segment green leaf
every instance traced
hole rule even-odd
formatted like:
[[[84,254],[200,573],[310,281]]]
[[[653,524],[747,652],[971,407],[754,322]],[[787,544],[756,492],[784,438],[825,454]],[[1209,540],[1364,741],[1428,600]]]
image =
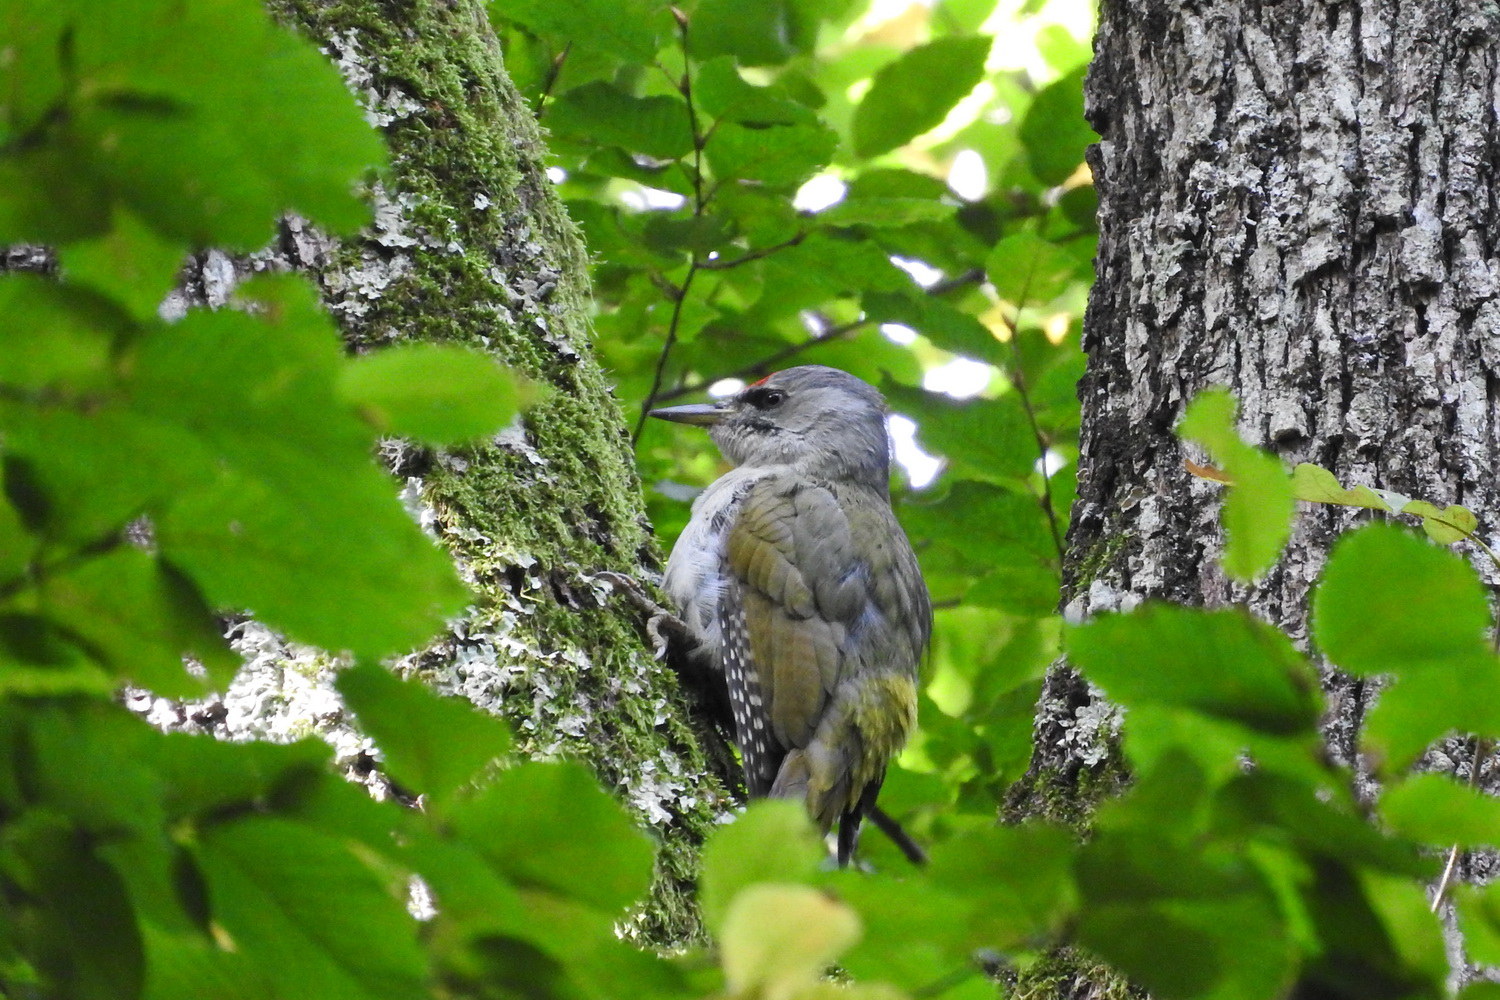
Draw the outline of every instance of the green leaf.
[[[649,887],[653,850],[622,807],[601,790],[594,776],[578,763],[527,763],[501,772],[491,784],[474,797],[454,804],[450,814],[453,829],[519,886],[543,889],[577,901],[594,909],[615,913],[640,900]]]
[[[793,99],[782,86],[756,86],[744,79],[735,60],[729,56],[719,56],[705,62],[692,80],[693,97],[700,112],[712,118],[758,127],[817,123],[818,118],[807,106]]]
[[[62,630],[41,616],[0,611],[0,693],[33,696],[84,694],[107,696],[119,686],[117,680],[103,671],[79,649]]]
[[[1500,737],[1500,670],[1494,657],[1487,655],[1438,663],[1412,671],[1385,687],[1368,717],[1364,734],[1365,750],[1372,762],[1393,772],[1413,762],[1431,742],[1453,733],[1472,733],[1491,738]]]
[[[1257,767],[1247,773],[1243,765],[1213,803],[1215,825],[1230,836],[1239,836],[1238,832],[1273,831],[1276,842],[1294,844],[1299,855],[1309,859],[1328,859],[1343,864],[1419,880],[1436,878],[1440,864],[1431,854],[1372,825],[1346,790],[1329,784],[1338,779],[1324,767],[1315,774],[1273,773],[1256,759]],[[1323,752],[1320,741],[1311,741],[1302,753],[1314,759]]]
[[[1147,829],[1102,830],[1082,849],[1076,875],[1083,898],[1079,908],[1078,941],[1160,998],[1204,997],[1219,1000],[1258,1000],[1283,995],[1295,969],[1295,948],[1274,893],[1257,866],[1248,862],[1242,843],[1226,846],[1187,837],[1176,809],[1188,805],[1180,801],[1155,805]],[[1160,829],[1164,806],[1179,818],[1170,832]],[[1163,832],[1176,833],[1180,843],[1164,841]]]
[[[1065,644],[1071,659],[1086,675],[1127,707],[1139,704],[1180,706],[1271,734],[1293,734],[1314,726],[1320,710],[1313,693],[1314,676],[1284,634],[1236,610],[1213,611],[1152,603],[1125,615],[1107,615],[1067,630]],[[1214,666],[1204,670],[1205,656]]]
[[[1397,526],[1372,524],[1344,536],[1334,548],[1312,602],[1313,635],[1321,649],[1339,668],[1360,676],[1450,668],[1461,662],[1492,662],[1486,635],[1491,625],[1484,589],[1472,568],[1458,556],[1420,540]]]
[[[101,6],[78,0],[12,11],[6,33],[20,42],[0,74],[0,92],[18,96],[13,122],[18,129],[38,128],[34,138],[45,154],[21,168],[32,173],[30,188],[47,199],[26,216],[0,214],[0,241],[24,241],[102,231],[109,219],[107,203],[124,204],[160,233],[196,245],[260,246],[271,236],[279,212],[294,208],[330,229],[348,232],[368,220],[368,211],[352,190],[368,169],[384,163],[384,147],[347,91],[336,69],[311,43],[275,25],[260,8],[230,0],[203,0],[188,6],[166,4]],[[31,228],[45,213],[63,217],[85,204],[90,215],[83,227]],[[42,121],[47,109],[67,100],[70,114]],[[58,171],[56,180],[36,176],[42,170]]]
[[[650,63],[660,46],[662,37],[672,27],[664,0],[571,0],[565,4],[544,0],[493,0],[489,5],[492,16],[521,23],[534,32],[555,37],[559,46],[574,45],[586,49],[594,49],[633,63]]]
[[[140,349],[131,384],[133,409],[190,437],[218,465],[216,478],[176,499],[157,524],[162,554],[193,578],[214,606],[248,610],[300,641],[375,657],[406,651],[426,639],[463,606],[466,595],[448,559],[426,537],[398,503],[392,482],[371,462],[372,433],[335,395],[335,380],[343,364],[338,339],[303,283],[257,283],[247,293],[263,297],[260,318],[236,311],[196,312],[154,334]]]
[[[707,60],[716,56],[733,55],[740,64],[748,66],[780,65],[798,52],[807,49],[816,39],[817,23],[812,5],[786,0],[701,0],[692,14],[687,31],[688,52],[699,59]]]
[[[1451,974],[1442,926],[1433,912],[1424,886],[1415,881],[1366,870],[1358,873],[1371,907],[1383,926],[1391,950],[1399,960],[1406,977],[1427,983],[1430,996],[1442,995],[1446,981]]]
[[[1500,846],[1500,800],[1475,788],[1457,783],[1447,775],[1421,773],[1384,789],[1380,801],[1381,815],[1394,831],[1413,840],[1432,845],[1457,844],[1465,849]]]
[[[693,137],[687,104],[676,96],[635,97],[604,81],[594,81],[565,93],[548,107],[547,126],[558,136],[581,143],[616,146],[660,159],[676,159],[693,149]]]
[[[0,420],[5,426],[6,477],[9,496],[30,529],[53,540],[95,544],[117,535],[131,519],[158,509],[173,494],[204,485],[214,472],[198,441],[186,430],[115,405],[95,407],[86,413],[63,407],[34,407],[0,401]]]
[[[1488,643],[1490,612],[1483,587],[1468,562],[1393,525],[1369,525],[1345,537],[1336,545],[1313,599],[1313,638],[1339,668],[1363,677],[1393,672],[1397,680],[1382,691],[1365,730],[1367,745],[1382,752],[1376,761],[1390,769],[1405,767],[1433,741],[1454,731],[1500,736],[1500,666]]]
[[[1232,480],[1222,512],[1227,537],[1223,559],[1225,569],[1231,576],[1248,581],[1274,564],[1290,536],[1294,502],[1291,481],[1277,460],[1242,441],[1235,427],[1236,402],[1226,389],[1212,389],[1199,393],[1188,406],[1179,427],[1179,436],[1203,444]]]
[[[61,247],[59,256],[67,281],[89,287],[124,305],[137,320],[149,322],[157,317],[159,307],[173,288],[175,280],[185,261],[184,247],[180,243],[164,238],[147,226],[134,213],[118,208],[109,229],[93,238]]]
[[[1362,485],[1346,490],[1338,482],[1333,473],[1321,467],[1308,463],[1301,463],[1294,468],[1292,478],[1294,493],[1297,499],[1312,502],[1328,503],[1387,511],[1392,511],[1392,507],[1374,491]]]
[[[1309,463],[1301,463],[1293,471],[1293,489],[1297,498],[1305,501],[1366,508],[1421,517],[1423,530],[1434,540],[1442,544],[1451,544],[1472,536],[1478,527],[1477,517],[1468,509],[1458,505],[1441,508],[1425,501],[1411,500],[1389,491],[1373,489],[1362,485],[1345,490],[1330,471]]]
[[[658,212],[649,214],[642,231],[643,242],[652,249],[662,253],[678,255],[685,251],[692,251],[702,255],[720,249],[731,236],[733,223],[721,215],[710,214],[675,217]]]
[[[1463,885],[1456,887],[1455,900],[1459,922],[1463,935],[1466,955],[1471,961],[1486,965],[1500,965],[1500,883],[1492,882],[1482,887]],[[1500,997],[1500,984],[1490,984],[1495,986]]]
[[[1036,617],[1047,616],[1056,610],[1061,598],[1061,578],[1056,569],[1045,565],[1020,563],[999,566],[976,581],[964,594],[964,603],[1006,610],[1015,614]]]
[[[985,261],[985,267],[998,296],[1018,308],[1045,304],[1064,292],[1072,282],[1088,280],[1091,276],[1081,268],[1078,260],[1054,243],[1045,240],[1029,231],[1024,230],[1005,237],[994,246]]]
[[[867,315],[873,322],[902,324],[925,336],[936,346],[944,350],[997,365],[1007,365],[1011,356],[1008,346],[1000,341],[989,327],[971,314],[924,292],[910,294],[890,293],[868,293],[861,302]]]
[[[0,315],[4,315],[9,333],[0,342],[0,384],[32,390],[47,389],[70,396],[98,390],[108,384],[110,355],[116,341],[130,333],[130,324],[115,302],[96,294],[38,276],[10,273],[0,278]]]
[[[427,964],[416,942],[416,923],[405,911],[402,880],[388,880],[359,860],[344,841],[296,823],[266,816],[249,816],[209,828],[201,834],[195,853],[206,880],[213,917],[232,941],[234,950],[250,957],[273,978],[282,994],[341,1000],[409,1000],[426,992]]]
[[[991,481],[1011,481],[1028,478],[1040,456],[1040,451],[1018,393],[1010,392],[996,399],[984,399],[959,402],[945,396],[887,381],[882,390],[894,411],[906,414],[918,423],[917,435],[924,448],[946,458],[956,472]]]
[[[734,822],[715,831],[704,846],[701,899],[704,921],[711,931],[720,932],[732,901],[741,891],[755,883],[793,883],[810,881],[827,853],[801,802],[767,800],[752,803]]]
[[[1066,829],[1037,824],[1009,827],[993,827],[961,836],[934,848],[929,874],[935,885],[976,905],[977,944],[1008,951],[1045,938],[1059,930],[1072,915],[1077,905],[1077,888],[1074,882],[1073,865],[1078,843],[1074,834]]]
[[[429,795],[439,808],[461,788],[510,749],[510,728],[500,719],[481,711],[463,699],[438,696],[416,680],[400,680],[378,665],[364,664],[340,674],[336,685],[358,717],[361,728],[376,740],[390,774],[406,788]]]
[[[1422,517],[1423,532],[1440,544],[1452,544],[1473,536],[1478,527],[1477,517],[1468,509],[1459,505],[1451,505],[1441,509],[1430,503],[1415,500],[1406,504],[1400,513]]]
[[[989,946],[991,941],[977,926],[976,914],[987,895],[975,892],[975,885],[965,886],[963,892],[954,892],[927,879],[902,878],[907,862],[892,853],[888,871],[867,855],[875,843],[873,833],[860,844],[861,860],[877,865],[875,872],[842,870],[829,873],[822,881],[835,897],[851,906],[861,917],[865,934],[840,961],[840,967],[858,982],[902,985],[915,987],[941,981],[966,964],[976,948]],[[941,996],[957,1000],[947,990]],[[994,1000],[992,991],[985,1000]]]
[[[153,764],[161,774],[165,793],[164,806],[173,820],[203,814],[242,812],[274,799],[286,810],[293,811],[302,798],[324,782],[344,783],[333,774],[330,746],[318,738],[309,738],[285,745],[266,742],[226,743],[208,736],[184,733],[160,734],[160,749]],[[364,800],[373,810],[382,805],[365,796]]]
[[[8,585],[22,576],[26,571],[38,547],[39,539],[29,533],[14,505],[10,502],[4,481],[5,467],[0,463],[0,586]]]
[[[189,997],[211,997],[215,1000],[278,1000],[278,995],[264,971],[245,955],[223,951],[209,938],[195,930],[190,932],[173,931],[148,923],[141,928],[146,951],[147,981],[144,996],[147,1000],[178,1000]]]
[[[815,232],[799,243],[769,257],[764,261],[769,294],[779,285],[809,287],[818,296],[860,293],[870,291],[904,291],[913,285],[907,275],[889,261],[889,256],[869,241],[841,239]]]
[[[1099,137],[1084,119],[1083,88],[1086,66],[1080,68],[1042,89],[1034,98],[1020,126],[1020,137],[1027,150],[1032,171],[1044,184],[1061,185],[1083,164],[1085,151]]]
[[[879,227],[900,227],[922,222],[935,222],[950,219],[954,214],[955,206],[941,201],[921,198],[862,198],[846,199],[816,215],[817,220],[826,225],[838,227],[862,226]]]
[[[830,161],[837,145],[837,137],[831,130],[819,124],[778,125],[754,128],[734,123],[721,123],[714,131],[705,148],[705,154],[716,181],[723,183],[735,180],[751,181],[779,188],[794,188]]]
[[[225,688],[241,662],[224,641],[214,617],[191,582],[141,549],[118,548],[113,551],[79,563],[63,571],[46,575],[40,582],[40,609],[54,622],[68,631],[101,663],[117,675],[167,697],[200,697],[205,691],[204,680],[187,672],[182,657],[191,656],[206,668],[209,688]]]
[[[410,436],[432,444],[459,444],[499,431],[516,412],[518,392],[514,379],[488,355],[473,350],[436,344],[411,344],[387,348],[352,360],[340,372],[337,383],[338,397],[355,407],[381,433]]]
[[[39,945],[32,956],[47,986],[38,995],[64,996],[81,1000],[118,1000],[138,996],[145,976],[139,927],[125,886],[119,875],[90,849],[87,840],[54,816],[33,810],[9,819],[0,846],[0,868],[11,896],[6,924],[25,928]]]
[[[945,492],[926,491],[904,497],[899,507],[900,516],[913,540],[925,554],[927,541],[959,554],[964,566],[972,569],[975,574],[992,572],[1002,560],[1018,569],[1041,567],[1054,571],[1058,554],[1039,505],[1034,497],[986,483],[960,480],[950,484]]]
[[[988,36],[949,36],[912,49],[876,73],[871,88],[855,110],[852,132],[855,152],[867,159],[889,151],[941,124],[948,112],[980,82],[993,40]]]
[[[125,831],[150,838],[158,835],[163,825],[162,799],[166,786],[153,765],[160,735],[139,718],[108,702],[95,701],[67,710],[54,703],[41,703],[28,708],[28,797],[46,806],[49,811],[66,816],[81,831],[108,837],[122,837]]]

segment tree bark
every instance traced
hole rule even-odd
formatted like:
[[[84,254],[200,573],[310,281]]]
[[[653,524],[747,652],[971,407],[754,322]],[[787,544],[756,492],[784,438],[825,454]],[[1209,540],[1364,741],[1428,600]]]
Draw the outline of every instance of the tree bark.
[[[717,736],[695,723],[669,670],[642,644],[639,614],[598,579],[607,570],[648,581],[660,568],[659,550],[646,520],[626,428],[605,376],[590,355],[588,265],[581,242],[545,175],[544,149],[534,116],[505,75],[497,43],[480,0],[269,0],[273,11],[326,48],[390,144],[392,168],[374,184],[375,224],[360,239],[334,240],[294,218],[286,221],[279,244],[245,261],[212,252],[198,258],[167,313],[197,302],[220,306],[247,271],[293,269],[311,273],[353,350],[409,339],[480,346],[544,390],[523,419],[482,447],[434,451],[389,441],[384,457],[403,481],[407,506],[456,556],[477,597],[469,613],[433,645],[402,660],[400,668],[511,720],[523,753],[584,759],[660,838],[654,899],[634,917],[638,937],[662,945],[700,934],[691,892],[701,839],[731,805],[729,756]],[[189,707],[163,702],[137,706],[165,726],[209,728],[229,738],[289,738],[317,731],[335,745],[342,763],[355,772],[372,772],[371,744],[349,724],[331,687],[332,664],[324,653],[290,646],[253,622],[240,622],[231,632],[248,665],[221,703]]]
[[[1191,478],[1173,430],[1188,399],[1205,387],[1227,384],[1241,400],[1241,432],[1291,465],[1305,460],[1329,468],[1342,482],[1380,487],[1442,504],[1461,503],[1492,524],[1500,502],[1494,470],[1500,462],[1500,324],[1497,183],[1500,9],[1464,0],[1260,0],[1229,4],[1158,0],[1105,1],[1086,95],[1089,119],[1102,138],[1089,158],[1100,197],[1098,275],[1086,320],[1079,497],[1070,533],[1065,595],[1070,616],[1088,617],[1156,598],[1201,605],[1243,604],[1306,646],[1308,596],[1337,533],[1365,515],[1302,505],[1290,546],[1278,566],[1250,587],[1228,581],[1220,568],[1219,487]],[[1065,669],[1049,681],[1039,722],[1036,767],[1016,801],[1018,812],[1078,813],[1095,792],[1119,783],[1098,697]],[[1327,743],[1370,792],[1358,760],[1357,733],[1376,692],[1370,685],[1325,670]],[[1453,742],[1428,757],[1430,766],[1469,773],[1467,743]],[[1489,860],[1469,860],[1467,875],[1487,876]],[[1492,761],[1481,777],[1493,791],[1500,776]],[[1104,741],[1079,738],[1085,724]]]

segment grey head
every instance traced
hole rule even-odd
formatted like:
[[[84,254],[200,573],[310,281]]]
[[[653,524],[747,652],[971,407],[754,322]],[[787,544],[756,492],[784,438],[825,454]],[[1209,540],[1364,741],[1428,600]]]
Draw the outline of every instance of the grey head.
[[[890,453],[885,400],[875,388],[842,370],[820,365],[806,365],[779,371],[748,386],[737,394],[712,404],[696,404],[652,410],[651,415],[676,422],[705,426],[724,456],[737,466],[792,465],[810,473],[833,479],[850,479],[885,490],[888,482]]]

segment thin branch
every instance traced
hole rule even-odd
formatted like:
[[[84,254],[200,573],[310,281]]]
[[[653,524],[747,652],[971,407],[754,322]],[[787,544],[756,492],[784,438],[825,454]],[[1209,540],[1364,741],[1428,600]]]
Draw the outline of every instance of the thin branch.
[[[535,114],[536,119],[540,121],[545,113],[549,96],[559,77],[563,67],[571,51],[573,43],[569,41],[553,60],[536,103]]]
[[[1459,844],[1454,844],[1449,852],[1444,869],[1431,903],[1430,909],[1434,914],[1439,910],[1452,884],[1457,865],[1461,852]],[[1489,753],[1489,742],[1476,736],[1472,741],[1473,756],[1468,784],[1470,788],[1476,787],[1482,763]]]
[[[670,354],[677,340],[685,301],[690,293],[695,276],[703,266],[695,250],[690,256],[689,265],[685,278],[673,297],[673,308],[666,336],[654,370],[652,385],[642,404],[631,439],[633,448],[643,432],[650,410],[657,404]],[[677,84],[686,106],[693,143],[692,183],[694,195],[693,218],[701,218],[708,203],[703,191],[702,157],[706,140],[700,131],[698,116],[693,94],[688,42],[688,18],[674,7],[672,12],[679,26],[679,35],[683,56],[683,73]]]
[[[1003,319],[1010,331],[1010,341],[1013,357],[1011,383],[1019,398],[1039,454],[1041,493],[1038,499],[1046,517],[1049,529],[1059,561],[1060,568],[1065,561],[1065,547],[1057,517],[1047,464],[1048,446],[1037,421],[1035,410],[1026,387],[1019,345],[1019,319],[1029,293],[1033,272],[1029,272],[1017,301],[1013,319]]]
[[[719,259],[704,261],[701,267],[705,270],[729,270],[769,256],[781,250],[800,244],[808,234],[804,231],[780,243],[750,251],[739,257],[727,260]]]
[[[656,363],[651,389],[643,401],[631,439],[633,446],[637,443],[642,433],[650,411],[656,404],[669,397],[660,392],[669,355],[677,339],[684,303],[690,291],[694,279],[700,268],[696,253],[691,258],[688,271],[675,299],[666,337]]]
[[[701,131],[693,91],[689,54],[689,19],[674,8],[673,12],[679,26],[679,36],[683,54],[683,74],[677,86],[686,104],[693,144],[693,167],[691,180],[694,192],[694,217],[701,216],[708,202],[703,191],[703,180],[702,157],[707,138]]]

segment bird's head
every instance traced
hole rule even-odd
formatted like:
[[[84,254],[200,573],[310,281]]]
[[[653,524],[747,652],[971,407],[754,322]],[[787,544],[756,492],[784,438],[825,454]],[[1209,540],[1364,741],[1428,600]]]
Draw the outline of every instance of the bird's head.
[[[737,466],[795,465],[811,473],[834,478],[849,478],[885,489],[889,473],[890,445],[885,421],[887,410],[883,396],[869,384],[841,370],[810,364],[784,370],[757,381],[736,394],[711,404],[695,404],[652,410],[651,415],[672,421],[705,426],[725,457]]]

